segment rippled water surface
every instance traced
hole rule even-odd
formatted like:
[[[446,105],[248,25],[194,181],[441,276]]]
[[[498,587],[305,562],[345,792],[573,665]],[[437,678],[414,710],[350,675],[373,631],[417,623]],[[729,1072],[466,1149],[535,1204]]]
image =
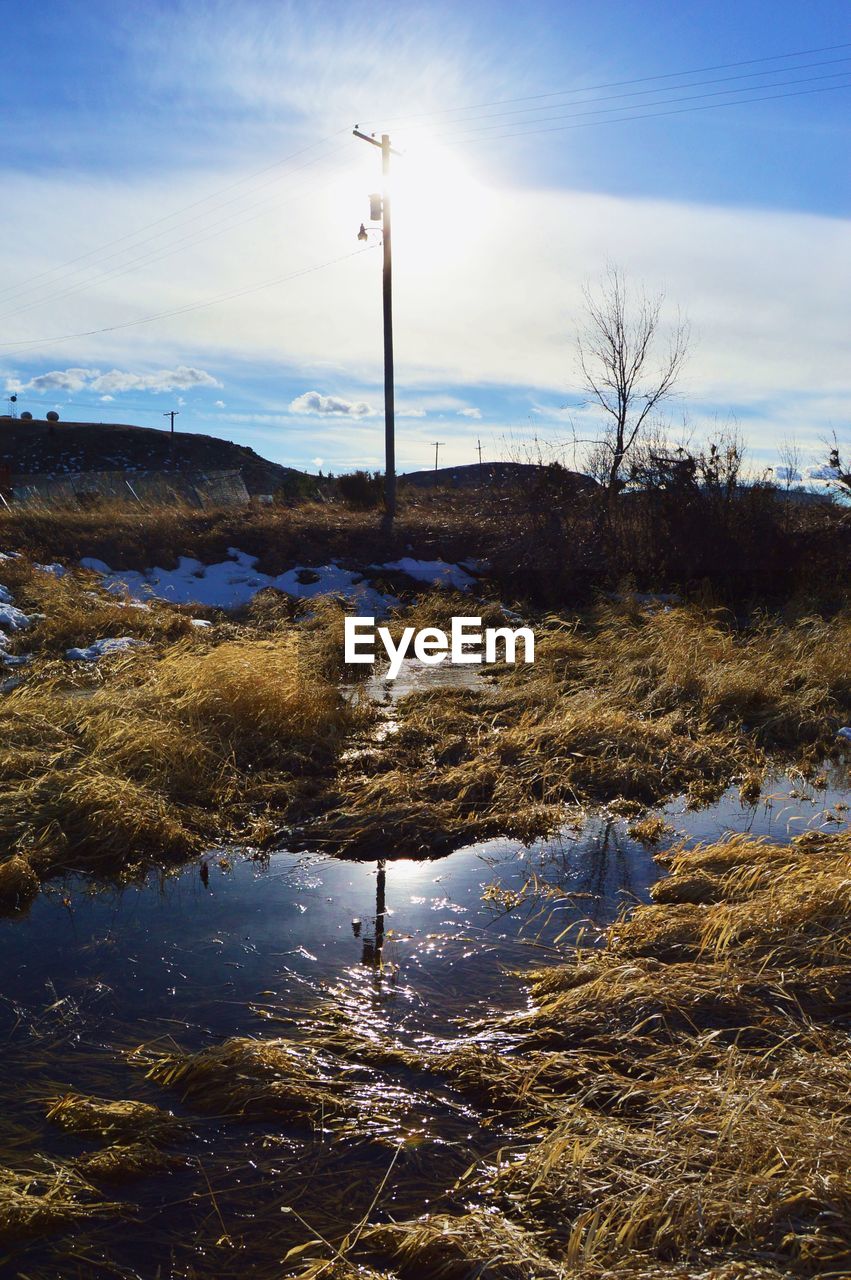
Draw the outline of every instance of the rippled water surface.
[[[154,874],[123,888],[98,886],[78,875],[46,886],[25,918],[0,920],[2,1162],[23,1167],[40,1157],[68,1158],[81,1144],[44,1123],[44,1097],[72,1088],[116,1098],[142,1098],[180,1110],[179,1097],[151,1085],[125,1055],[141,1042],[197,1049],[231,1035],[289,1034],[329,988],[371,1023],[388,1023],[398,1035],[451,1034],[459,1018],[492,1005],[511,1007],[523,1002],[523,987],[507,972],[531,961],[549,963],[578,936],[591,941],[629,904],[644,900],[661,871],[651,851],[629,838],[626,821],[595,816],[580,830],[525,848],[510,840],[495,839],[432,861],[347,862],[296,852],[279,852],[260,862],[237,850],[220,849],[168,876]],[[8,1275],[188,1275],[196,1238],[213,1240],[221,1215],[236,1235],[258,1231],[274,1257],[305,1235],[280,1213],[281,1204],[300,1204],[329,1229],[323,1187],[350,1187],[348,1209],[363,1212],[388,1160],[386,1145],[332,1142],[327,1134],[295,1135],[276,1125],[194,1120],[196,1146],[191,1169],[131,1186],[129,1220],[87,1227],[64,1243],[61,1266],[51,1242],[31,1250],[31,1272],[19,1256],[8,1264]],[[677,833],[664,839],[711,840],[732,829],[783,840],[813,826],[837,831],[846,820],[847,768],[834,767],[824,788],[780,778],[767,787],[758,805],[743,805],[734,790],[709,809],[690,814],[677,802],[662,811]],[[418,1213],[437,1188],[428,1182],[437,1144],[443,1146],[440,1185],[447,1182],[446,1145],[453,1145],[459,1173],[494,1141],[477,1117],[447,1095],[411,1104],[423,1140],[399,1161],[390,1198],[394,1213]],[[207,1275],[251,1274],[235,1255],[207,1257]]]

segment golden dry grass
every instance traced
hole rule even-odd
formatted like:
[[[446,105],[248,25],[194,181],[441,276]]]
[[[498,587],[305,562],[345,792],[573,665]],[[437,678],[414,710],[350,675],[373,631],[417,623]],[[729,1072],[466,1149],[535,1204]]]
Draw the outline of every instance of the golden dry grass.
[[[352,1020],[350,1011],[329,1001],[318,1015],[311,1043],[346,1060],[394,1075],[408,1070],[437,1079],[486,1112],[501,1141],[497,1158],[479,1163],[454,1190],[454,1207],[406,1221],[373,1226],[348,1256],[403,1278],[427,1273],[466,1280],[474,1274],[600,1280],[622,1276],[714,1280],[720,1277],[845,1276],[851,1267],[851,958],[847,948],[850,832],[810,834],[784,846],[738,837],[697,849],[672,851],[670,882],[701,880],[706,892],[699,902],[664,901],[635,911],[611,930],[607,947],[529,974],[529,1003],[520,1013],[489,1015],[454,1040],[403,1045]],[[677,957],[670,940],[687,932],[691,928],[691,959]],[[315,1260],[301,1274],[319,1280],[322,1265]]]
[[[219,1115],[276,1118],[293,1124],[315,1127],[349,1118],[365,1119],[366,1107],[353,1092],[352,1081],[359,1075],[354,1068],[330,1070],[309,1045],[297,1045],[282,1039],[256,1039],[249,1037],[234,1037],[196,1053],[146,1051],[143,1047],[133,1059],[146,1069],[147,1078],[177,1091],[184,1102],[188,1101],[202,1111]]]
[[[92,866],[122,866],[149,858],[186,857],[213,833],[251,829],[271,802],[282,820],[292,800],[320,785],[352,731],[369,720],[367,712],[346,699],[315,665],[315,642],[291,628],[270,640],[224,639],[219,643],[198,634],[118,658],[85,689],[52,669],[43,669],[0,701],[0,843],[8,853],[22,852],[39,873],[78,859]],[[24,873],[19,860],[5,874],[12,901],[12,880]]]
[[[82,1136],[119,1141],[153,1141],[172,1136],[185,1127],[174,1115],[151,1104],[135,1100],[116,1100],[71,1093],[47,1100],[46,1118],[67,1132]]]
[[[847,614],[789,622],[761,619],[748,631],[738,631],[718,612],[687,606],[657,610],[627,606],[601,608],[584,619],[548,618],[539,626],[536,665],[500,671],[496,682],[471,689],[439,689],[411,694],[393,708],[400,727],[383,741],[380,752],[350,756],[338,780],[339,802],[303,833],[319,847],[354,854],[377,847],[399,853],[440,853],[473,839],[501,833],[528,840],[560,826],[569,807],[612,802],[649,806],[682,792],[694,804],[709,802],[737,778],[751,799],[757,795],[771,752],[794,750],[806,753],[803,768],[831,748],[836,730],[851,714],[851,689],[846,658],[851,644],[851,620]],[[665,833],[656,817],[633,826],[637,836],[655,841]]]
[[[40,1171],[22,1172],[0,1167],[0,1244],[10,1245],[41,1236],[52,1234],[62,1229],[102,1215],[116,1212],[119,1206],[102,1201],[85,1179],[69,1168],[53,1164]]]

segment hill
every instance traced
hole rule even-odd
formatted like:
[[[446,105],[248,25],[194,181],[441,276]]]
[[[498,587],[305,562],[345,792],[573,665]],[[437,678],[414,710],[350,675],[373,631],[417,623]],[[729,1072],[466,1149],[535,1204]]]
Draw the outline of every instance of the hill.
[[[173,436],[167,431],[124,424],[54,421],[0,418],[0,467],[16,475],[48,475],[57,477],[94,471],[184,471],[189,470],[240,471],[249,494],[271,493],[307,479],[304,472],[264,459],[249,447],[207,435],[175,431]]]
[[[410,472],[399,476],[400,481],[421,488],[466,488],[484,485],[504,485],[539,479],[542,471],[541,465],[515,462],[493,462],[480,464],[476,463]],[[559,470],[562,481],[574,486],[577,492],[597,489],[596,482],[589,476],[566,469]]]

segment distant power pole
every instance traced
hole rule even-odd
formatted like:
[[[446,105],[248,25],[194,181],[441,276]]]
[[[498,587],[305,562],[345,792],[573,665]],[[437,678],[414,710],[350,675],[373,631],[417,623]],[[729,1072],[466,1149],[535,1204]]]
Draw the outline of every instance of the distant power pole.
[[[163,416],[166,416],[170,418],[170,432],[173,436],[174,430],[174,420],[175,416],[179,416],[179,411],[167,411],[163,413]]]
[[[477,439],[477,449],[478,455],[479,465],[481,468],[482,462],[482,450],[481,443],[480,439]]]
[[[374,136],[364,133],[355,127],[353,135],[381,149],[382,157],[383,191],[380,201],[371,200],[371,216],[377,218],[379,202],[382,221],[383,251],[383,308],[385,407],[385,503],[387,515],[391,521],[396,513],[395,431],[394,369],[392,322],[392,262],[391,239],[391,210],[388,183],[391,154],[400,154],[392,148],[389,135],[382,133],[380,141]],[[359,238],[366,239],[366,232],[362,224]]]
[[[433,442],[435,449],[435,473],[438,469],[438,457],[439,449],[445,442],[437,441]]]

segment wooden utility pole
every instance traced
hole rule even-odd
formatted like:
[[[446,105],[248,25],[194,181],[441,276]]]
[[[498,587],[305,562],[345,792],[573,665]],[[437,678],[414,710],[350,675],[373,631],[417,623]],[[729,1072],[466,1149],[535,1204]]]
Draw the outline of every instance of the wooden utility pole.
[[[438,469],[438,456],[439,448],[446,442],[435,441],[431,443],[433,443],[435,448],[435,473]]]
[[[170,434],[173,435],[174,433],[174,420],[175,416],[179,416],[179,411],[167,411],[163,413],[163,416],[166,416],[170,418]]]
[[[385,420],[385,504],[387,516],[392,520],[396,512],[395,431],[394,363],[392,321],[392,257],[391,234],[391,206],[388,185],[391,154],[400,154],[392,148],[389,135],[382,133],[380,141],[375,137],[362,132],[356,127],[353,131],[355,136],[379,148],[382,154],[383,190],[381,204],[383,246],[383,314],[384,346]]]
[[[481,467],[482,461],[482,452],[481,443],[480,439],[477,439],[477,446],[479,466]]]

